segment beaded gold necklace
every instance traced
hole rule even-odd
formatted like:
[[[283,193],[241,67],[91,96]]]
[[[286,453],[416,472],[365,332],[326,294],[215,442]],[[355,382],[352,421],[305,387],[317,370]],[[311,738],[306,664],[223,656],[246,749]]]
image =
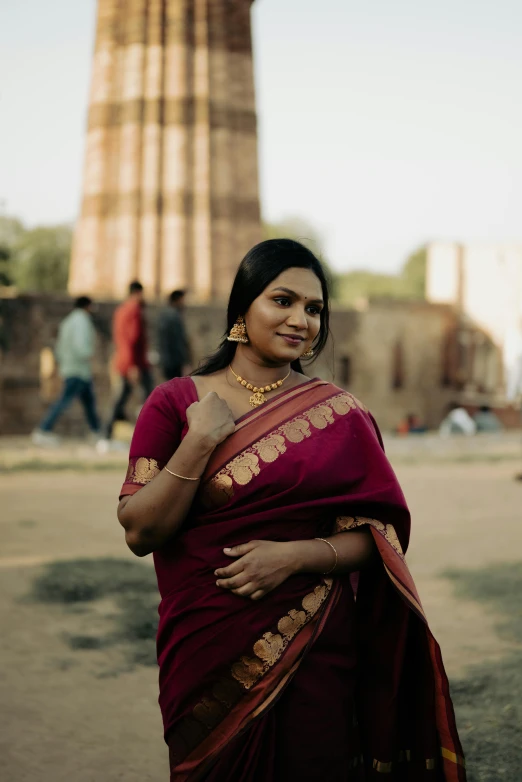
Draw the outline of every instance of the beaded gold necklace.
[[[291,372],[291,369],[285,377],[271,384],[265,386],[259,387],[253,385],[236,373],[234,371],[230,365],[230,370],[237,382],[248,390],[253,392],[253,393],[249,400],[250,405],[254,408],[263,404],[267,401],[265,394],[281,387],[288,378]]]

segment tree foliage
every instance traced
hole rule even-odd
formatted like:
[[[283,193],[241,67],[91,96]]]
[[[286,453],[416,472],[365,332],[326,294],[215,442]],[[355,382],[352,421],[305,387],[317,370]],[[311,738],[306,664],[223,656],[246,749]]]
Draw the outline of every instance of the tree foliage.
[[[16,284],[20,289],[47,292],[59,292],[67,290],[67,285],[72,236],[71,226],[63,225],[58,226],[38,227],[26,232],[18,243],[16,250]]]
[[[339,298],[340,302],[348,306],[353,306],[370,298],[377,297],[385,297],[400,298],[402,295],[402,279],[397,275],[390,275],[371,272],[363,270],[356,270],[339,275]]]
[[[293,239],[300,242],[306,246],[319,258],[324,259],[324,241],[317,229],[304,219],[296,216],[292,216],[278,222],[274,223],[263,222],[263,239],[286,238]]]
[[[289,217],[276,223],[263,223],[263,239],[284,238],[291,238],[299,241],[308,247],[320,258],[327,270],[332,284],[332,298],[347,306],[356,306],[360,302],[377,297],[401,299],[424,299],[425,293],[427,252],[425,247],[418,248],[406,260],[399,274],[394,275],[377,273],[364,270],[356,270],[345,273],[334,272],[325,258],[323,237],[308,221],[298,217]]]
[[[9,286],[13,284],[11,276],[11,254],[9,248],[4,245],[0,245],[0,286]]]
[[[0,285],[13,285],[23,291],[48,292],[61,292],[66,290],[72,239],[72,229],[70,225],[40,226],[29,230],[16,218],[0,217]]]
[[[406,292],[413,298],[425,299],[426,283],[427,255],[427,248],[423,246],[414,251],[407,259],[402,269],[401,277],[404,282]]]
[[[22,222],[18,218],[4,216],[0,216],[0,246],[9,247],[13,247],[17,242],[26,230]]]
[[[25,230],[23,224],[15,218],[0,216],[0,286],[9,286],[14,285],[14,249]]]
[[[376,297],[385,297],[399,299],[421,300],[425,298],[426,270],[426,264],[427,252],[425,247],[421,247],[411,254],[406,260],[399,274],[394,275],[375,273],[362,270],[357,270],[339,275],[338,282],[338,297],[340,302],[348,306],[354,306],[360,301]]]

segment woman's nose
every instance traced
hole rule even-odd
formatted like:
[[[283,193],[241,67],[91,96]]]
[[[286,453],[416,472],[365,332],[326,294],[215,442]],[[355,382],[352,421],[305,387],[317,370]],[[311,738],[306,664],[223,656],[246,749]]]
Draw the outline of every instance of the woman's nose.
[[[287,324],[295,328],[303,329],[307,328],[307,321],[306,314],[304,309],[298,308],[292,308],[292,311],[288,315],[287,320]]]

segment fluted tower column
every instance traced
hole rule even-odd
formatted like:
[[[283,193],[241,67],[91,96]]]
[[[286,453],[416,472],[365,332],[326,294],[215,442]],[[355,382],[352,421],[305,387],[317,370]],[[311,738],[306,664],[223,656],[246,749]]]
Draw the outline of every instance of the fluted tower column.
[[[69,285],[71,294],[87,293],[106,298],[122,298],[131,279],[140,278],[149,297],[162,296],[177,287],[189,288],[198,301],[226,297],[241,256],[260,239],[256,118],[250,18],[251,0],[99,0],[96,38],[90,99],[82,207],[75,234]]]

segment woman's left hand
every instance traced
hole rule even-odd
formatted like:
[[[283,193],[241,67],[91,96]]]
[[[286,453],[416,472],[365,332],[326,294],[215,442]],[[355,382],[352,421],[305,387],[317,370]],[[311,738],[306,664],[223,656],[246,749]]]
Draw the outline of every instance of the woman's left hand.
[[[231,591],[237,595],[257,600],[276,588],[295,572],[291,543],[283,542],[276,542],[256,540],[230,548],[224,548],[224,554],[237,560],[230,565],[216,570],[214,574],[218,577],[217,586]]]

